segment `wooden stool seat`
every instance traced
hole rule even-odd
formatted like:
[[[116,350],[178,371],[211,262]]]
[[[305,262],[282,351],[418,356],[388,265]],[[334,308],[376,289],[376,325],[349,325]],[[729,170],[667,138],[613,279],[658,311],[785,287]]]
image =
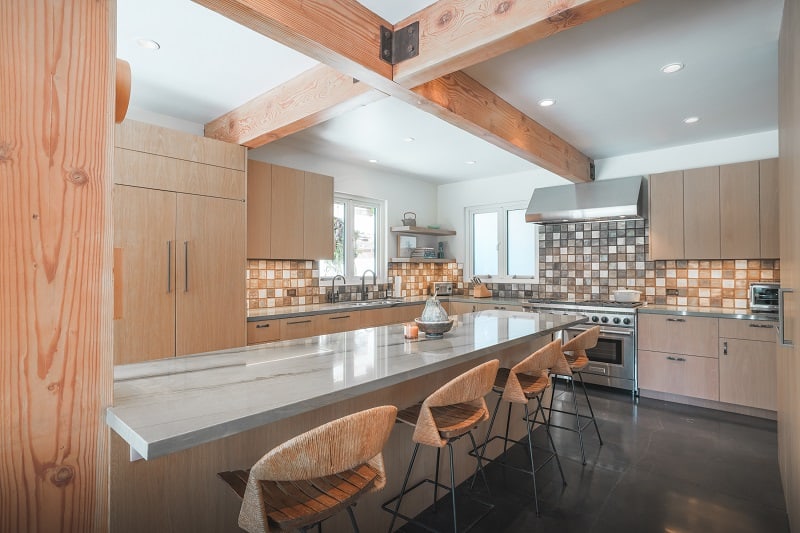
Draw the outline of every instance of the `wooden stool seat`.
[[[259,482],[264,495],[267,517],[271,528],[279,530],[292,530],[316,523],[329,517],[354,504],[359,497],[373,487],[379,474],[378,470],[367,464],[363,464],[356,467],[337,474],[307,480],[293,481],[271,481],[263,480]],[[238,470],[218,473],[219,477],[239,496],[243,498],[250,470]]]
[[[573,352],[569,352],[565,351],[564,354],[566,360],[570,367],[573,372],[579,372],[584,370],[589,363],[589,358],[585,351]]]
[[[485,408],[465,403],[458,403],[452,405],[437,407],[431,407],[431,411],[440,436],[444,439],[452,439],[464,434],[481,422],[489,418]],[[421,402],[398,412],[397,419],[411,426],[416,426],[422,406]]]
[[[541,372],[536,374],[517,374],[517,378],[522,388],[523,392],[528,399],[532,399],[537,396],[549,386],[550,382],[549,375],[545,372]],[[511,369],[507,368],[499,368],[493,389],[494,392],[503,394]]]

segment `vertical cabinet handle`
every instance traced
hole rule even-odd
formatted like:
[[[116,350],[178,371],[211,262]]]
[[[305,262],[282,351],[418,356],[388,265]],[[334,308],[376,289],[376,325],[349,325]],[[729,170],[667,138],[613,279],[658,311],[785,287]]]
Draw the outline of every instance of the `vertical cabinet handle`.
[[[184,257],[185,261],[184,268],[184,292],[188,292],[189,288],[188,276],[189,270],[189,250],[188,241],[184,241]]]
[[[167,241],[167,293],[171,293],[171,284],[172,280],[171,273],[172,269],[171,264],[172,253],[171,246],[171,241]]]
[[[725,341],[723,343],[723,355],[728,355],[728,343],[729,342]]]
[[[785,326],[785,293],[794,293],[794,289],[784,288],[780,288],[778,292],[779,314],[778,326],[779,332],[779,344],[784,347],[793,347],[794,345],[793,341],[789,339],[786,339]]]

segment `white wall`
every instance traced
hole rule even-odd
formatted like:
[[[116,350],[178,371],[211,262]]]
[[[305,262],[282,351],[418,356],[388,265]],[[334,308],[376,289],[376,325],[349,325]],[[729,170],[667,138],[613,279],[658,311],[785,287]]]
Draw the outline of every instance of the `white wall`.
[[[130,106],[126,115],[126,119],[131,119],[137,121],[155,125],[200,136],[204,136],[204,125],[139,108]]]
[[[772,130],[753,134],[661,149],[596,160],[595,163],[596,179],[609,179],[678,170],[773,158],[778,157],[778,130]]]

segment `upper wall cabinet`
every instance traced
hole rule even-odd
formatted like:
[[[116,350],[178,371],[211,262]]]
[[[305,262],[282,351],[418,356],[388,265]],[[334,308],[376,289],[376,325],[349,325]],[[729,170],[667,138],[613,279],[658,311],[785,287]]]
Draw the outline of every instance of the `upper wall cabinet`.
[[[252,160],[248,160],[247,201],[247,224],[248,228],[247,257],[254,259],[270,258],[281,259],[332,259],[333,253],[333,177],[331,177]]]
[[[779,258],[777,235],[777,160],[766,160],[650,175],[649,179],[650,201],[650,259],[724,259]]]

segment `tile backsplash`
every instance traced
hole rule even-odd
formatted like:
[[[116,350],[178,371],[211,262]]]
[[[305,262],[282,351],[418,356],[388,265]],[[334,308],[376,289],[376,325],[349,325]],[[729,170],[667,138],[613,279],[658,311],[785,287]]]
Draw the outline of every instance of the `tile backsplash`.
[[[706,307],[747,308],[749,282],[780,281],[779,259],[700,260],[647,261],[648,233],[647,221],[618,221],[551,225],[540,228],[539,251],[539,284],[486,283],[494,296],[516,298],[607,299],[617,288],[634,288],[641,291],[647,303]],[[318,263],[314,261],[248,260],[246,279],[248,309],[322,303],[326,302],[329,287],[320,285]],[[390,283],[369,285],[367,299],[381,298],[391,294],[394,276],[402,277],[402,296],[426,295],[431,281],[453,281],[455,294],[469,293],[472,285],[465,282],[462,263],[389,263],[388,274]],[[343,285],[340,299],[344,301],[361,299],[360,285]]]

